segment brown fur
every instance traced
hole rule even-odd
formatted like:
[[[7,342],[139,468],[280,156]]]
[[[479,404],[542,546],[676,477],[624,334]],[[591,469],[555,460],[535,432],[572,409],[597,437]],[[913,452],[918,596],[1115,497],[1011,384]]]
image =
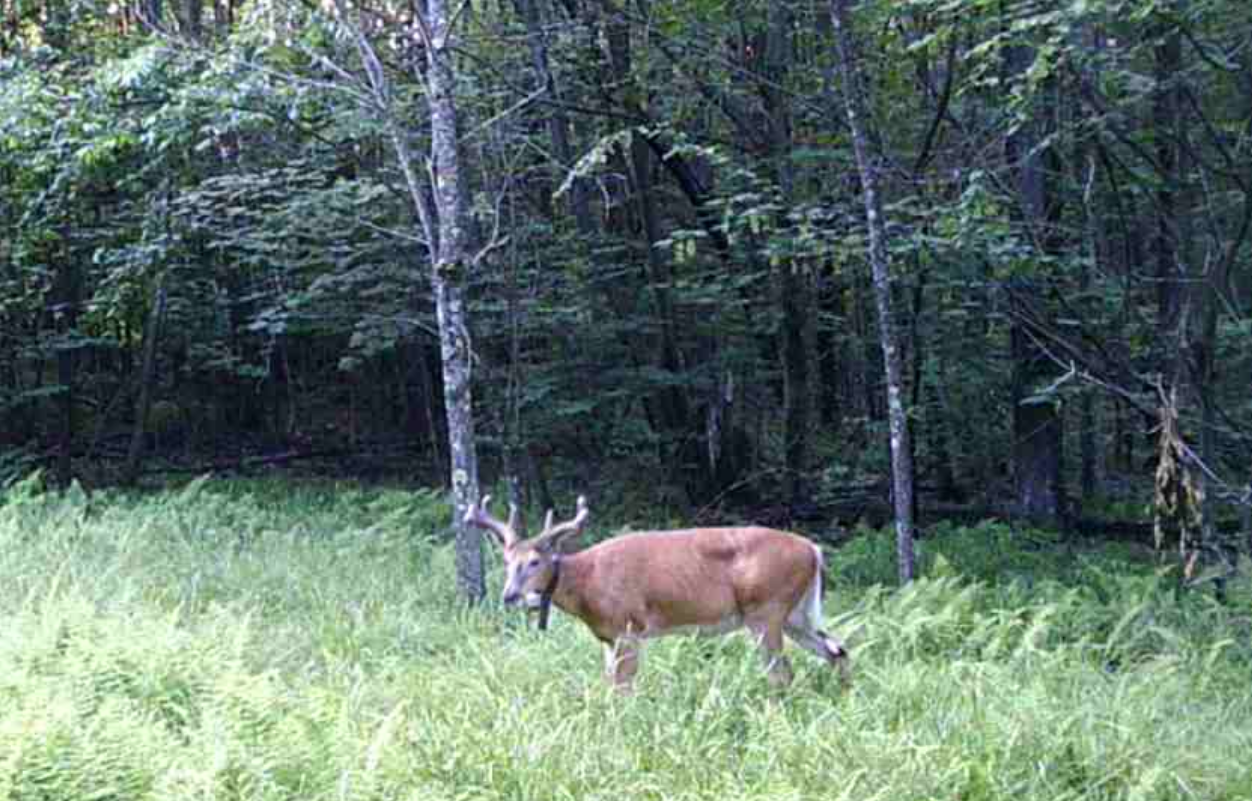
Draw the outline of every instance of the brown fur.
[[[766,657],[771,680],[783,686],[791,681],[790,665],[782,652],[784,634],[847,675],[847,650],[840,640],[820,630],[811,615],[809,592],[820,593],[822,564],[820,549],[796,534],[759,527],[711,528],[625,534],[571,555],[562,555],[562,543],[580,533],[587,516],[586,499],[579,498],[579,514],[571,521],[554,527],[550,515],[543,534],[525,541],[517,538],[512,515],[508,525],[490,516],[486,509],[489,499],[467,513],[466,520],[494,532],[502,545],[507,569],[505,603],[531,602],[551,588],[551,601],[565,612],[582,620],[606,648],[606,673],[619,688],[629,689],[637,667],[642,640],[692,628],[719,632],[745,626],[756,639]]]

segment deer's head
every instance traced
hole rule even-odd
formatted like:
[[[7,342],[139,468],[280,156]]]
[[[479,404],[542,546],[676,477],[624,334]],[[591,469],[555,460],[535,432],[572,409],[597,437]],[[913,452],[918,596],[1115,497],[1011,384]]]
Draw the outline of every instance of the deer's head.
[[[559,579],[561,549],[563,544],[580,533],[589,515],[586,497],[579,497],[575,516],[570,520],[556,524],[552,510],[548,511],[542,532],[533,538],[521,539],[517,533],[520,514],[516,506],[511,505],[508,522],[501,521],[489,513],[490,496],[484,496],[481,503],[468,509],[464,518],[465,522],[489,531],[501,546],[506,568],[506,579],[503,594],[504,603],[511,606],[522,604],[528,608],[542,608],[548,603]]]

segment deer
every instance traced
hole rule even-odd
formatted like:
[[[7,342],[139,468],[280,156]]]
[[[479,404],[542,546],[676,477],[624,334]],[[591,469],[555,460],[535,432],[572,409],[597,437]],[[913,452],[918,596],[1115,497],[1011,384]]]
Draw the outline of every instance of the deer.
[[[502,550],[506,573],[502,599],[505,606],[538,611],[542,627],[551,605],[580,620],[603,645],[606,679],[620,692],[631,693],[644,640],[684,632],[718,636],[746,627],[764,655],[769,684],[781,688],[792,684],[793,672],[783,649],[785,637],[839,670],[841,683],[849,679],[849,656],[844,642],[821,629],[824,560],[819,546],[798,534],[756,526],[726,527],[637,532],[619,535],[577,552],[566,553],[566,546],[580,535],[590,515],[585,495],[578,498],[575,517],[557,524],[550,509],[540,534],[524,539],[518,536],[519,510],[511,504],[507,523],[489,513],[490,494],[468,507],[463,522],[491,533]]]

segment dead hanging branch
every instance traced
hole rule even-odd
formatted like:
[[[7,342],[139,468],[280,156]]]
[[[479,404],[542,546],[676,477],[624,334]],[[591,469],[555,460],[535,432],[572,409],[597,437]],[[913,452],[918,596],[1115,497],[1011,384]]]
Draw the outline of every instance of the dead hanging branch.
[[[1164,547],[1167,528],[1177,531],[1180,558],[1190,567],[1202,544],[1203,506],[1205,489],[1203,478],[1192,463],[1190,452],[1180,431],[1176,387],[1167,391],[1159,382],[1157,388],[1159,399],[1158,456],[1155,477],[1154,508],[1154,530],[1155,544],[1158,550]]]
[[[1002,287],[1016,301],[1007,305],[1007,314],[1021,327],[1036,349],[1065,373],[1048,387],[1035,394],[1036,398],[1055,393],[1068,384],[1080,381],[1118,399],[1139,413],[1160,418],[1170,408],[1172,438],[1168,443],[1158,438],[1158,447],[1176,452],[1176,464],[1186,466],[1193,484],[1204,487],[1202,493],[1226,504],[1243,508],[1252,516],[1252,483],[1234,479],[1229,469],[1223,470],[1221,464],[1210,464],[1180,435],[1178,401],[1169,397],[1160,375],[1134,371],[1092,335],[1084,334],[1078,339],[1056,328],[1034,309],[1035,300],[1014,294],[1013,286],[1007,284]],[[1252,443],[1252,433],[1229,412],[1210,399],[1226,433],[1240,443]],[[1158,472],[1157,481],[1168,478]]]

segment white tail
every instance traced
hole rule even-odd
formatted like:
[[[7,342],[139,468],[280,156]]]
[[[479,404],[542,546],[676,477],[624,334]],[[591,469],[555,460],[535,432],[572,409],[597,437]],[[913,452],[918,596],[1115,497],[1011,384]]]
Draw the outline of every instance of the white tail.
[[[546,610],[549,603],[582,620],[605,647],[607,675],[621,688],[628,689],[636,672],[642,640],[686,630],[720,633],[746,627],[757,640],[766,658],[771,681],[784,686],[792,680],[790,665],[782,652],[784,635],[838,669],[847,679],[848,652],[841,640],[821,630],[823,555],[815,544],[795,534],[761,527],[700,528],[687,530],[635,533],[616,537],[573,555],[562,555],[561,543],[581,533],[589,514],[585,498],[580,497],[575,518],[556,526],[549,511],[543,532],[525,541],[516,535],[517,511],[512,508],[508,524],[489,515],[489,497],[467,511],[466,522],[493,532],[502,547],[507,570],[503,602]]]

